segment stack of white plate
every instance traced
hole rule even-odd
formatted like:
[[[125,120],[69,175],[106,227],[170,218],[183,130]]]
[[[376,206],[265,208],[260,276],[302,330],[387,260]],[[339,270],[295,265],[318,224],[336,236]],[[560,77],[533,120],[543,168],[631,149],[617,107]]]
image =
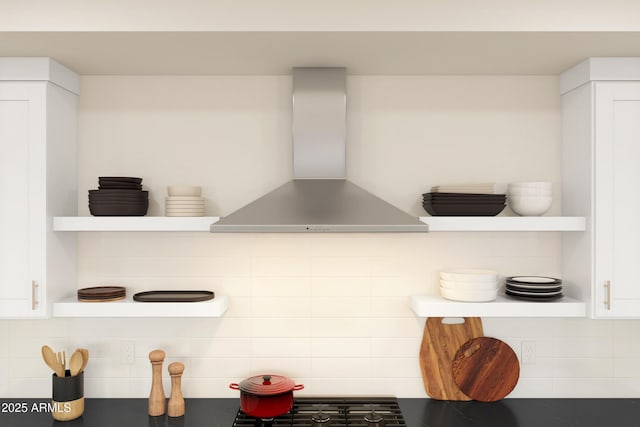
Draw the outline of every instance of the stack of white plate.
[[[168,187],[168,194],[170,195],[165,198],[165,212],[166,216],[177,217],[186,217],[205,216],[204,198],[201,197],[201,187],[195,186],[172,185]]]
[[[490,270],[466,270],[458,270],[444,271],[440,272],[440,291],[442,296],[447,299],[459,301],[472,302],[483,302],[492,301],[497,298],[498,290],[498,276],[497,272]]]

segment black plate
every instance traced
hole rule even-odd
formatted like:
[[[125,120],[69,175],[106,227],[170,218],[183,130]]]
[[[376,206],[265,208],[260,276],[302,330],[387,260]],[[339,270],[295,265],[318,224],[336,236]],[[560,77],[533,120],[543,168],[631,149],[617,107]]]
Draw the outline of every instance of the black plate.
[[[129,182],[139,184],[142,182],[142,178],[136,177],[100,177],[98,178],[99,182],[104,181]]]
[[[146,207],[142,208],[137,208],[105,207],[89,205],[89,210],[92,216],[142,216],[146,215],[148,209]]]
[[[459,203],[455,204],[434,204],[426,202],[422,204],[426,212],[433,216],[495,216],[504,210],[506,204],[463,204]]]
[[[529,293],[535,294],[536,293],[542,293],[557,292],[562,290],[562,285],[558,285],[554,287],[550,288],[549,287],[532,289],[533,288],[524,288],[517,285],[509,284],[511,283],[506,283],[505,287],[506,289],[518,292]]]
[[[130,185],[110,184],[100,184],[98,187],[99,190],[112,189],[116,189],[135,190],[142,190],[142,186],[140,185]]]
[[[533,302],[549,302],[557,300],[562,298],[564,294],[560,294],[552,296],[535,296],[537,297],[529,296],[525,296],[515,295],[505,290],[505,295],[515,299]]]
[[[197,302],[210,300],[214,298],[214,292],[210,291],[190,290],[171,291],[149,291],[136,293],[133,297],[134,301],[143,302]]]
[[[561,279],[544,276],[534,276],[528,275],[530,276],[514,276],[505,278],[506,282],[509,282],[513,284],[536,285],[546,286],[557,285],[562,283]],[[545,281],[536,281],[535,278],[546,279],[550,279]],[[534,280],[529,281],[523,280],[527,278],[534,278]]]
[[[423,199],[442,199],[459,198],[471,200],[472,199],[477,199],[484,200],[482,199],[499,200],[506,200],[506,195],[502,194],[492,194],[470,193],[422,193]]]

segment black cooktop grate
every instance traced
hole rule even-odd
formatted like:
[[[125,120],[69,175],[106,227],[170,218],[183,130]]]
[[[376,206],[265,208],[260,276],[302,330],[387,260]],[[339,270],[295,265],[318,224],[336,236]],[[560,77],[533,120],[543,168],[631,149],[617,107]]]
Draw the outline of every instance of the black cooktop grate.
[[[293,408],[289,413],[276,417],[271,420],[262,420],[246,415],[239,409],[233,427],[307,427],[312,425],[312,416],[320,412],[331,417],[330,427],[369,427],[364,418],[375,410],[375,414],[383,418],[386,427],[407,427],[396,398],[379,397],[367,398],[295,398]]]

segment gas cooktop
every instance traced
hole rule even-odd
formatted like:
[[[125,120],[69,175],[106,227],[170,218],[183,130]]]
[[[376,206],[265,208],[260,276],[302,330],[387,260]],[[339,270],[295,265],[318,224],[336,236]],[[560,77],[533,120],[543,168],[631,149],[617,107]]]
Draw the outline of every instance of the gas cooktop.
[[[238,410],[233,426],[240,427],[272,426],[309,427],[408,427],[396,399],[380,397],[366,398],[309,398],[295,398],[293,408],[289,413],[270,419],[260,419],[249,416]]]

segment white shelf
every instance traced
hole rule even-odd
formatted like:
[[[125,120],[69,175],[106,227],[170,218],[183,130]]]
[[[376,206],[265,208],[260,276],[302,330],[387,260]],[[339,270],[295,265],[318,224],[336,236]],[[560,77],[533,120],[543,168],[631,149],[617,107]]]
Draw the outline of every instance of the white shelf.
[[[499,216],[487,217],[489,216],[475,217],[453,216],[426,216],[418,218],[423,222],[429,225],[429,232],[446,231],[586,231],[586,219],[583,217],[519,217]]]
[[[586,317],[586,304],[577,300],[567,297],[551,302],[534,302],[520,301],[500,295],[494,302],[462,302],[447,300],[438,295],[428,296],[411,296],[411,308],[418,317]]]
[[[165,318],[174,317],[220,317],[226,312],[229,303],[227,296],[217,296],[213,299],[208,301],[179,303],[175,302],[160,302],[152,303],[136,302],[130,297],[120,301],[106,302],[79,302],[75,299],[70,299],[53,304],[53,317],[161,317]]]
[[[56,231],[202,231],[209,232],[210,225],[218,221],[220,217],[160,217],[142,216],[120,217],[109,217],[105,216],[99,217],[88,216],[84,217],[54,217],[53,222],[53,229]]]

